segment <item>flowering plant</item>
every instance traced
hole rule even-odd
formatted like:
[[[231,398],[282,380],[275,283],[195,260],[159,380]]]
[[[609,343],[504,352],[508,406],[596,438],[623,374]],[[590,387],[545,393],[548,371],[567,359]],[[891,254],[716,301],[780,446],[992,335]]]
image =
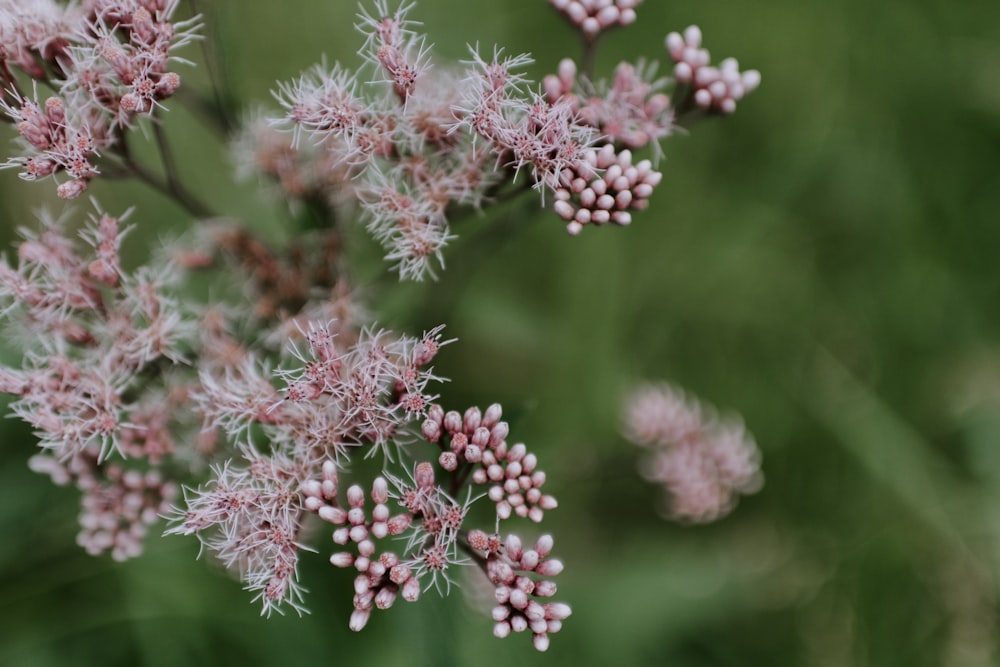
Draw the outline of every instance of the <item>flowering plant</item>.
[[[15,396],[11,411],[34,427],[41,449],[29,466],[82,492],[79,543],[89,552],[124,559],[139,555],[148,527],[166,515],[170,534],[191,535],[238,576],[266,612],[305,609],[297,563],[319,524],[328,528],[337,546],[330,563],[355,572],[351,630],[362,630],[374,610],[417,599],[430,588],[447,594],[459,565],[479,567],[494,589],[494,635],[530,631],[535,648],[543,651],[570,613],[553,580],[564,568],[547,533],[525,542],[513,526],[541,522],[557,505],[538,455],[513,437],[500,404],[451,411],[441,404],[433,363],[448,340],[441,325],[412,337],[373,325],[342,256],[343,221],[357,218],[385,249],[385,258],[402,281],[432,278],[444,269],[448,246],[461,219],[503,198],[534,195],[575,236],[588,227],[632,224],[660,184],[661,140],[707,116],[730,114],[761,77],[730,59],[713,68],[697,27],[665,37],[674,76],[658,78],[653,65],[622,62],[608,80],[596,77],[594,56],[601,33],[634,22],[638,0],[550,2],[578,30],[584,54],[579,64],[567,58],[537,86],[523,73],[531,58],[471,46],[467,62],[438,63],[406,4],[393,8],[382,0],[358,14],[361,66],[319,65],[275,91],[279,110],[258,112],[241,125],[232,142],[241,174],[270,182],[288,201],[318,209],[323,224],[275,250],[241,225],[224,221],[183,183],[163,129],[165,107],[182,91],[179,52],[202,35],[200,17],[181,19],[178,0],[91,0],[64,5],[51,0],[0,0],[0,106],[18,134],[19,151],[5,163],[29,181],[51,178],[63,200],[81,196],[95,179],[134,177],[172,198],[200,223],[191,237],[171,244],[140,269],[126,269],[119,252],[134,212],[113,215],[96,206],[77,237],[71,215],[42,215],[40,230],[24,229],[16,260],[0,262],[4,320],[14,325],[24,356],[21,367],[0,368],[0,391]],[[660,408],[639,395],[629,416],[632,439],[670,449],[652,465],[671,492],[674,516],[707,521],[731,509],[736,496],[759,486],[756,450],[740,428],[716,431],[693,404],[664,391]],[[200,275],[221,276],[244,290],[194,303],[190,281]],[[152,137],[162,161],[162,174],[143,164],[132,147],[138,133]],[[378,475],[358,479],[357,464],[367,457],[382,463]],[[222,127],[233,123],[222,105],[208,106]]]

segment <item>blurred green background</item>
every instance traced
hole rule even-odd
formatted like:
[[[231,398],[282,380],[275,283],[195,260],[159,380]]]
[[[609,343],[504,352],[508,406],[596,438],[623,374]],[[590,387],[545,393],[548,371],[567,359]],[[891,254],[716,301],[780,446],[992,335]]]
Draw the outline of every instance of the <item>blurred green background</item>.
[[[728,120],[707,122],[665,143],[664,179],[650,206],[628,229],[588,229],[576,239],[533,198],[503,205],[487,218],[464,221],[439,283],[401,286],[386,278],[375,247],[360,233],[351,246],[380,324],[415,331],[444,321],[459,340],[439,357],[447,405],[503,403],[515,437],[537,451],[561,506],[544,521],[566,566],[559,594],[575,611],[545,656],[535,654],[527,637],[495,640],[489,619],[469,610],[460,593],[378,613],[360,636],[348,631],[351,578],[326,563],[332,544],[303,559],[311,616],[261,619],[245,591],[197,553],[194,540],[151,538],[146,556],[125,565],[88,557],[74,545],[78,495],[26,470],[33,439],[20,422],[3,422],[0,479],[0,665],[513,665],[938,665],[1000,665],[997,583],[1000,565],[1000,4],[935,0],[778,0],[701,3],[648,0],[635,26],[609,34],[597,60],[605,74],[621,59],[662,59],[664,34],[698,22],[715,59],[730,55],[763,73],[763,84]],[[631,382],[667,377],[722,409],[741,413],[763,449],[766,486],[723,521],[707,527],[678,527],[655,514],[658,491],[634,474],[639,453],[617,435],[619,398]],[[351,1],[229,2],[205,3],[232,90],[242,105],[269,104],[269,90],[321,58],[356,64]],[[471,41],[534,54],[536,80],[579,50],[574,33],[542,0],[472,3],[467,0],[424,0],[415,11],[442,61],[463,58]],[[281,204],[257,199],[255,185],[233,185],[227,151],[175,103],[167,125],[186,179],[203,198],[276,240],[289,233]],[[174,205],[137,184],[96,184],[91,190],[112,213],[134,203],[144,233],[131,236],[126,251],[141,259],[146,242],[191,224]],[[58,207],[51,184],[29,185],[7,170],[0,175],[0,237],[7,248],[36,205]],[[180,72],[191,86],[205,85],[204,67]]]

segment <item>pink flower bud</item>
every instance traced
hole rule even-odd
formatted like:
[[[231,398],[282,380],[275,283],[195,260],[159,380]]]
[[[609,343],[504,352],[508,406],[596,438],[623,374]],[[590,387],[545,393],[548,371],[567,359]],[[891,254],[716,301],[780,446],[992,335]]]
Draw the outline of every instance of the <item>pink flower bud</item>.
[[[359,632],[365,627],[371,615],[371,609],[356,609],[350,617],[349,626],[352,631]]]
[[[420,428],[425,439],[432,443],[435,443],[439,441],[441,433],[441,428],[440,423],[431,419],[426,419]]]
[[[347,520],[347,512],[340,508],[327,505],[325,505],[318,510],[320,518],[335,525],[341,525]]]
[[[60,184],[57,188],[57,195],[63,199],[74,199],[82,194],[88,188],[88,180],[84,179],[76,179]]]
[[[435,482],[433,466],[427,462],[421,462],[416,467],[414,477],[417,487],[421,489],[428,489],[434,486]]]
[[[420,597],[421,587],[419,580],[415,578],[410,578],[403,584],[402,595],[404,599],[409,602],[414,602]]]
[[[333,566],[340,568],[350,567],[354,562],[354,555],[348,552],[340,552],[331,554],[330,561]]]
[[[450,451],[446,452],[442,452],[439,456],[438,462],[442,469],[449,472],[456,470],[458,466],[458,456],[453,452]]]
[[[381,589],[375,596],[374,603],[376,607],[383,610],[391,607],[395,601],[397,594],[397,589],[394,587],[388,587],[388,586]]]
[[[455,411],[450,411],[444,415],[443,422],[443,427],[448,433],[453,434],[462,431],[463,427],[463,420],[461,415]]]
[[[466,433],[472,433],[479,428],[482,418],[481,412],[478,407],[473,406],[467,409],[464,415],[463,421],[464,423],[464,429]]]
[[[371,498],[375,503],[382,504],[386,503],[388,499],[388,484],[384,477],[378,476],[373,482],[371,494]]]

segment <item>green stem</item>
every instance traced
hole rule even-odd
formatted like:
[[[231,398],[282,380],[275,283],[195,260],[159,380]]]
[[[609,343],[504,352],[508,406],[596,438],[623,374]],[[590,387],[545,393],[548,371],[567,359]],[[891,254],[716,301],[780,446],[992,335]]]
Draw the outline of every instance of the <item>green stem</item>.
[[[196,218],[207,218],[216,217],[214,211],[208,206],[202,202],[179,181],[173,170],[173,159],[161,129],[154,119],[154,131],[163,161],[166,177],[159,177],[133,158],[127,139],[127,133],[122,131],[118,144],[118,153],[122,160],[126,173],[136,178],[174,201]]]

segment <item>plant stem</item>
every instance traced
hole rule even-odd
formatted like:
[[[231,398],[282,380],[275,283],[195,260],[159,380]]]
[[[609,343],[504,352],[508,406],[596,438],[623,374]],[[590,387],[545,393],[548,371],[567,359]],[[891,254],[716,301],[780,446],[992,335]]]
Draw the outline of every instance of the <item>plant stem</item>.
[[[229,111],[229,104],[233,97],[226,83],[224,62],[220,56],[218,46],[220,42],[217,22],[208,18],[209,11],[201,0],[189,0],[192,10],[198,15],[206,17],[206,24],[211,28],[211,35],[202,41],[201,46],[204,60],[211,84],[214,104],[209,104],[201,99],[201,107],[206,111],[210,112],[215,122],[225,134],[230,134],[236,126],[235,121]]]
[[[594,36],[589,36],[581,32],[582,51],[581,64],[581,73],[586,79],[593,81],[595,75],[597,43],[599,39],[599,34]]]
[[[174,170],[172,154],[160,127],[154,120],[154,133],[156,137],[165,171],[165,177],[160,177],[135,160],[131,153],[126,132],[122,132],[118,144],[120,154],[127,174],[133,176],[173,200],[196,218],[209,218],[217,216],[213,210],[201,201],[180,182]]]

